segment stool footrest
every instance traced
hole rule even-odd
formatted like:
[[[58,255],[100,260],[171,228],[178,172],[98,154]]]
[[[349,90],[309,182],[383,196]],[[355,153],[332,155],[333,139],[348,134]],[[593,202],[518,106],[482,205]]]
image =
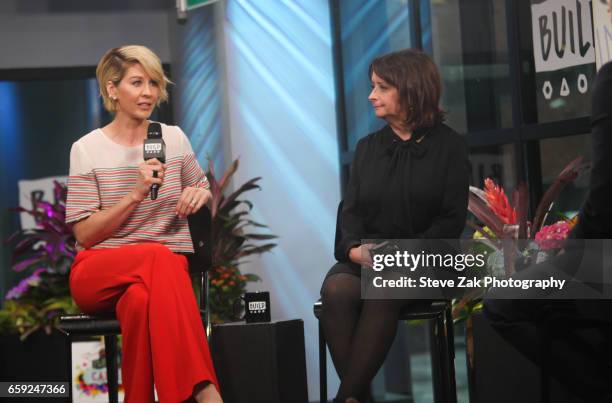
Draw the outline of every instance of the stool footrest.
[[[65,332],[70,334],[87,335],[116,334],[120,334],[121,330],[118,320],[111,314],[107,316],[97,316],[82,314],[77,315],[66,315],[60,317],[59,328]]]

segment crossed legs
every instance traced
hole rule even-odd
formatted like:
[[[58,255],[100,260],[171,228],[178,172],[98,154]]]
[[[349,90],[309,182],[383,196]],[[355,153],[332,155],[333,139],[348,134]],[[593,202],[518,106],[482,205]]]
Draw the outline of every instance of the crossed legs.
[[[82,251],[78,254],[71,270],[70,287],[74,300],[85,313],[115,312],[122,328],[123,342],[122,376],[126,391],[126,402],[142,402],[153,401],[152,388],[154,382],[161,402],[180,402],[193,396],[200,401],[221,402],[217,390],[212,390],[218,385],[187,268],[187,262],[184,256],[175,254],[161,244],[147,243],[111,249]]]

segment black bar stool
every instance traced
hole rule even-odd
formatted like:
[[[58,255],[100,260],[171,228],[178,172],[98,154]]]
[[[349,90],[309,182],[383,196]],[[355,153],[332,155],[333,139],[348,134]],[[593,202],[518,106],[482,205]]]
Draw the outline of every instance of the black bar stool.
[[[430,339],[432,362],[432,372],[434,399],[435,403],[457,403],[454,361],[455,356],[454,345],[454,334],[452,314],[450,301],[415,301],[415,306],[409,306],[402,311],[399,320],[410,320],[425,319],[430,320]],[[327,360],[326,341],[321,324],[319,322],[319,359],[320,381],[320,402],[327,402]],[[319,320],[323,307],[322,301],[318,300],[313,307],[315,317]]]
[[[442,300],[429,301],[425,300],[415,300],[414,304],[407,306],[400,314],[399,320],[412,320],[425,319],[429,320],[432,363],[433,390],[435,403],[457,403],[454,361],[455,356],[454,347],[454,334],[452,314],[452,305],[450,301]],[[326,341],[322,327],[319,322],[319,359],[320,381],[320,401],[323,403],[327,401]],[[340,221],[343,202],[338,205],[335,238],[336,246],[341,238],[341,230]],[[315,318],[320,319],[324,303],[319,299],[313,306]]]

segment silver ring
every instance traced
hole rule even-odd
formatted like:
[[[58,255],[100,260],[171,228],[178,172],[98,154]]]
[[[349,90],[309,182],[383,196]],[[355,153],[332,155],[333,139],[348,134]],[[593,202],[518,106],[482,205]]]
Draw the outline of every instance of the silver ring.
[[[195,207],[196,203],[195,199],[194,199],[188,204],[192,207]]]

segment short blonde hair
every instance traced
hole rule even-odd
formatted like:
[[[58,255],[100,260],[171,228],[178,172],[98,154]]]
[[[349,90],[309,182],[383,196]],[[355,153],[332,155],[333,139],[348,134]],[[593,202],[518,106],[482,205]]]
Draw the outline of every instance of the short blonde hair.
[[[96,70],[96,75],[98,82],[101,96],[106,110],[110,112],[116,112],[116,102],[110,97],[107,90],[107,84],[110,80],[116,87],[119,84],[128,68],[137,63],[141,65],[145,71],[158,85],[160,91],[157,106],[168,99],[167,85],[172,82],[165,75],[159,57],[147,47],[139,45],[128,45],[117,48],[113,48],[107,51],[101,59]]]

